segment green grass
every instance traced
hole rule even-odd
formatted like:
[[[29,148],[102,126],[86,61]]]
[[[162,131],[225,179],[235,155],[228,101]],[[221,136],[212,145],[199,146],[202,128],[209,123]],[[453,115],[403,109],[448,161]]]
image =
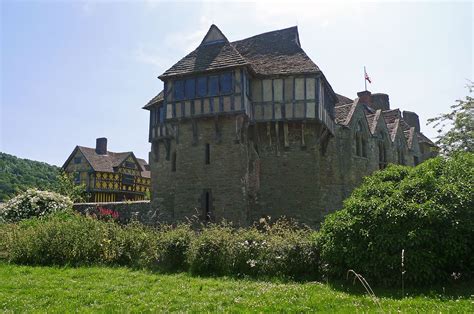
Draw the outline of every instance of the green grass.
[[[358,289],[349,288],[340,284],[332,285],[317,283],[293,283],[245,280],[229,278],[206,278],[194,277],[187,274],[160,274],[123,268],[91,267],[69,268],[19,266],[0,263],[0,311],[13,312],[90,312],[94,311],[119,312],[168,311],[219,312],[223,311],[268,312],[282,311],[289,312],[371,312],[380,311],[375,303]],[[451,287],[449,294],[435,291],[427,292],[423,296],[419,292],[402,299],[398,296],[399,290],[380,290],[380,301],[384,312],[474,312],[474,299],[472,286]]]

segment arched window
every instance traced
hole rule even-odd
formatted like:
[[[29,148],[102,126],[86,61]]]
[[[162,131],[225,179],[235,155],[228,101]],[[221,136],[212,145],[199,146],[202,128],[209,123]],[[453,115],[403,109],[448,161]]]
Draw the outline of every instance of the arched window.
[[[378,142],[379,162],[379,169],[384,169],[387,165],[387,155],[386,138],[385,134],[382,132],[381,131]]]
[[[360,121],[357,123],[355,137],[356,155],[362,157],[367,157],[367,138],[364,133],[364,129],[361,122]]]

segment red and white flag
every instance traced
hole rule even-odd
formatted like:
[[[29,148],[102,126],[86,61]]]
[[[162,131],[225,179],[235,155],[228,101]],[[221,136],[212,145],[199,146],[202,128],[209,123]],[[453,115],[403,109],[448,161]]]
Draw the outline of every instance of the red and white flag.
[[[365,76],[365,80],[369,82],[370,84],[371,82],[371,80],[367,73],[365,69],[365,66],[364,68]]]

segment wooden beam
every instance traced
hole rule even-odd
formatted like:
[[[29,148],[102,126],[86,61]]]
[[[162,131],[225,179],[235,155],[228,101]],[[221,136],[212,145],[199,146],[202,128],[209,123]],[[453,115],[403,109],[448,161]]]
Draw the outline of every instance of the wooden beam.
[[[288,122],[285,121],[284,124],[284,146],[285,148],[289,148],[289,144],[288,127]]]

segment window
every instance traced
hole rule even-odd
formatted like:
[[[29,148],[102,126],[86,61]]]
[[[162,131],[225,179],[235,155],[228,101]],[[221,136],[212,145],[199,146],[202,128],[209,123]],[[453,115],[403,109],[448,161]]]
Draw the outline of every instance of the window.
[[[195,80],[194,78],[192,79],[187,79],[185,82],[185,95],[186,99],[190,99],[195,97]]]
[[[220,93],[230,93],[232,90],[232,74],[230,73],[220,74]]]
[[[207,94],[207,77],[199,77],[197,80],[197,96],[200,97],[205,97]]]
[[[135,169],[136,166],[134,162],[126,161],[125,161],[124,165],[126,168],[130,168]]]
[[[82,158],[80,157],[75,157],[74,160],[74,164],[80,164],[82,162]]]
[[[387,158],[386,143],[384,133],[380,133],[380,138],[378,143],[379,157],[379,169],[384,169],[387,165]]]
[[[211,144],[207,143],[205,145],[205,164],[210,164],[210,145]]]
[[[171,162],[171,170],[172,172],[176,172],[176,161],[177,155],[176,157],[176,152],[174,152],[172,153]]]
[[[74,175],[74,183],[79,184],[80,182],[81,176],[80,172],[76,172]]]
[[[356,150],[356,155],[362,157],[367,157],[367,140],[364,136],[363,131],[364,130],[361,122],[359,121],[356,128],[355,140]]]
[[[208,94],[210,96],[214,96],[218,95],[219,91],[219,80],[218,76],[210,76],[208,80],[209,89]]]
[[[134,183],[134,176],[126,174],[123,174],[122,177],[122,184],[131,185],[135,184]]]
[[[163,106],[159,108],[159,121],[160,123],[164,123],[164,108]]]
[[[174,86],[174,96],[175,100],[183,100],[185,95],[184,86],[184,81],[182,80],[176,80]]]
[[[204,190],[201,196],[201,204],[202,216],[201,214],[202,219],[206,222],[210,222],[213,220],[213,216],[212,209],[213,209],[212,202],[212,194],[211,190]]]

